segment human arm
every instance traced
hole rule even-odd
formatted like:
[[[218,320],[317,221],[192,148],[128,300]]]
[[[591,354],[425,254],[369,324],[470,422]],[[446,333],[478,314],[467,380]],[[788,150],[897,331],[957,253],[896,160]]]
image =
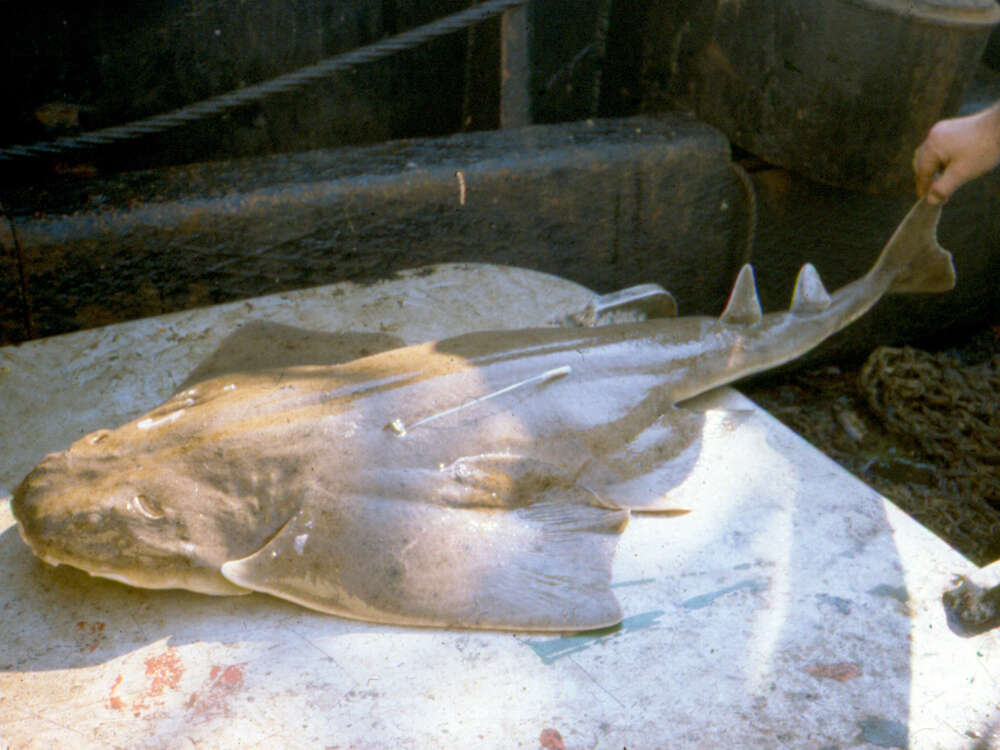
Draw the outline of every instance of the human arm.
[[[913,162],[918,196],[925,197],[929,203],[943,203],[963,184],[984,174],[1000,164],[1000,101],[990,107],[971,115],[938,121],[931,129],[922,144],[915,151]]]

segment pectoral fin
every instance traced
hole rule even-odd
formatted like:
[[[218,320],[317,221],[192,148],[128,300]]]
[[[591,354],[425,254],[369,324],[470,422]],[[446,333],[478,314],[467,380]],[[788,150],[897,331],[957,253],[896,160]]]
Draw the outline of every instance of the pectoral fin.
[[[215,351],[199,364],[175,390],[182,391],[205,380],[229,374],[271,370],[300,365],[332,365],[406,345],[400,338],[381,333],[353,332],[321,332],[260,320],[251,320],[222,340]]]
[[[224,563],[221,574],[237,585],[293,601],[303,606],[349,618],[393,624],[476,628],[561,631],[603,627],[617,623],[623,615],[610,588],[611,564],[618,535],[628,520],[628,511],[602,506],[586,489],[559,487],[540,493],[533,502],[512,507],[456,506],[403,498],[346,497],[307,503],[267,545],[249,557]]]

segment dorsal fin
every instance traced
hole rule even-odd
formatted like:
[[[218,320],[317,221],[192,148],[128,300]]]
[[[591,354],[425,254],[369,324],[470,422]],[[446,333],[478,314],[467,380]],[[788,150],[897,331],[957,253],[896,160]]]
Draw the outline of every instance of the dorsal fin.
[[[720,319],[724,323],[735,325],[754,325],[762,320],[762,311],[756,288],[752,266],[746,264],[741,268],[731,293],[726,307]]]
[[[812,264],[806,263],[801,269],[797,278],[792,298],[791,307],[792,312],[801,314],[818,313],[828,308],[832,301],[817,272]]]
[[[310,330],[263,320],[251,320],[223,339],[213,353],[198,365],[174,391],[179,393],[204,380],[236,373],[280,369],[298,365],[333,365],[407,345],[402,339],[388,334],[344,331],[332,333]]]

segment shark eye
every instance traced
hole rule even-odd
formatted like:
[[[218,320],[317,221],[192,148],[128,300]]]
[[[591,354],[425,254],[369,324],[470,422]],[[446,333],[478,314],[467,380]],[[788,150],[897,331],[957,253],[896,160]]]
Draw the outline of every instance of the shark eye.
[[[149,500],[144,494],[137,494],[133,496],[131,503],[140,514],[152,520],[157,520],[163,518],[165,514],[158,504]]]

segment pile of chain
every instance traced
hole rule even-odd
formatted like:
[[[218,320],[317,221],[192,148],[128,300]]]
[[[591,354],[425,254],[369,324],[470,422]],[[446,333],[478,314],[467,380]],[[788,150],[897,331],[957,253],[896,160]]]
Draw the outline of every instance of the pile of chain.
[[[859,374],[859,385],[871,408],[887,429],[907,436],[917,443],[937,467],[938,491],[952,499],[962,499],[967,506],[987,504],[1000,515],[1000,354],[978,365],[966,365],[955,356],[946,352],[933,354],[909,347],[899,348],[881,347],[873,352]],[[963,519],[955,517],[953,522],[960,525]]]

